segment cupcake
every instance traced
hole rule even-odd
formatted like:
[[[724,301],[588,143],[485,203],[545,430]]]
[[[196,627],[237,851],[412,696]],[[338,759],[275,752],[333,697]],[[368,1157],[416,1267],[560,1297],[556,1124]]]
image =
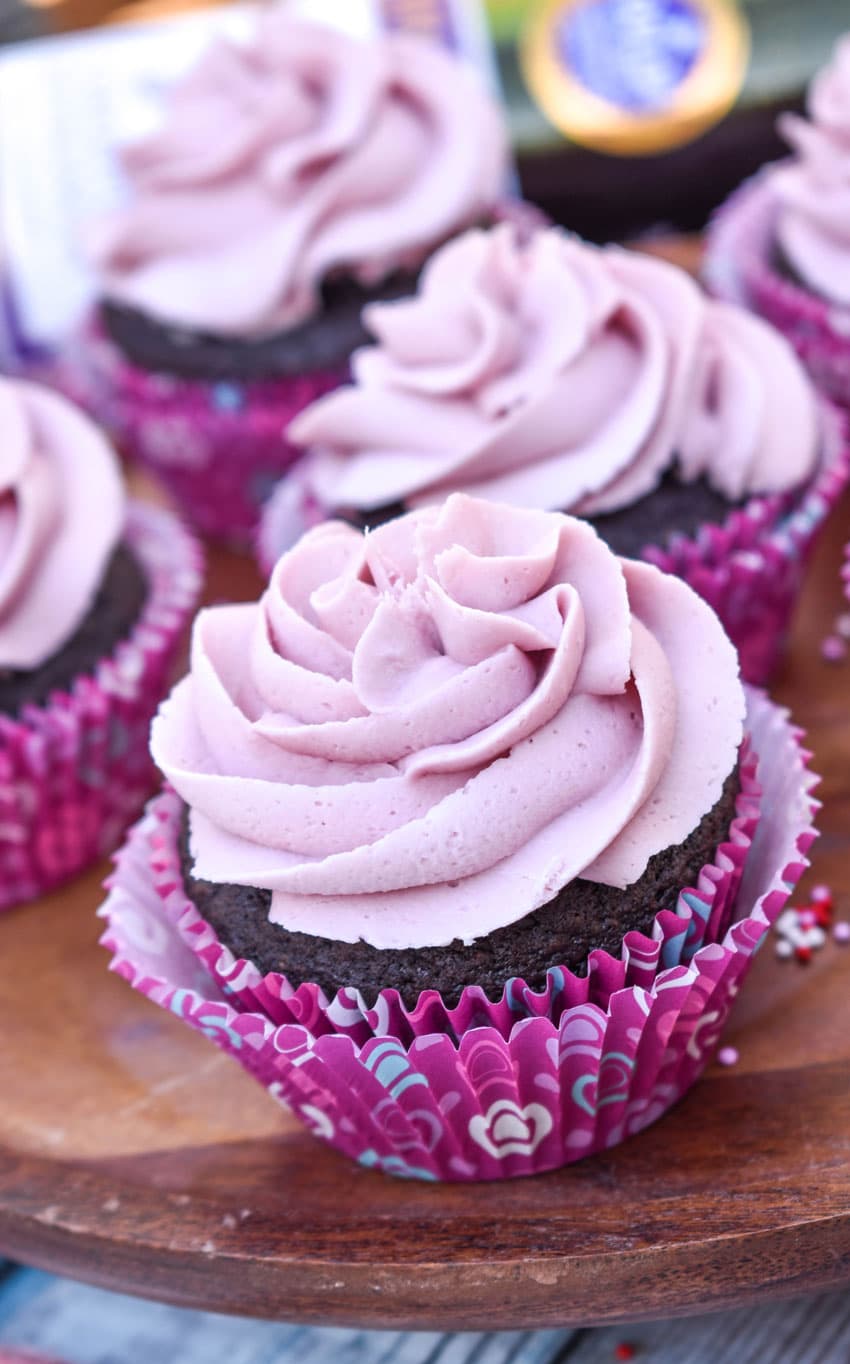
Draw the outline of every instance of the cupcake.
[[[261,533],[261,554],[270,561],[308,520],[333,515],[365,526],[460,491],[529,508],[557,509],[589,519],[617,553],[644,557],[689,580],[714,606],[739,649],[746,678],[763,682],[776,658],[813,534],[846,478],[845,451],[833,417],[818,407],[811,384],[788,344],[765,324],[738,308],[707,300],[690,278],[674,266],[620,249],[592,247],[551,228],[522,238],[508,224],[468,233],[434,254],[412,299],[370,306],[363,316],[377,343],[356,353],[353,382],[305,409],[290,426],[289,438],[311,452],[289,488],[275,494]]]
[[[288,421],[307,403],[347,378],[350,353],[365,339],[359,316],[365,303],[409,293],[430,250],[462,229],[498,216],[510,169],[501,114],[472,68],[439,46],[408,34],[395,34],[365,42],[297,17],[278,4],[259,14],[253,39],[243,46],[219,39],[170,96],[162,128],[119,153],[129,192],[127,204],[93,229],[88,249],[99,284],[99,302],[60,366],[59,383],[92,410],[125,449],[159,475],[195,526],[211,535],[246,541],[255,528],[258,506],[298,453],[283,437]]]
[[[4,448],[0,460],[0,910],[30,899],[68,879],[114,847],[151,792],[152,772],[147,739],[151,717],[166,690],[179,636],[196,601],[201,580],[197,546],[170,514],[126,500],[115,456],[97,429],[61,396],[25,381],[0,380],[0,420]]]
[[[779,128],[793,152],[787,160],[768,166],[740,188],[718,212],[708,234],[704,272],[708,287],[719,296],[734,300],[767,318],[791,341],[822,391],[843,405],[850,405],[850,34],[839,41],[828,65],[813,79],[808,96],[808,119],[787,112],[780,117]]]
[[[551,1168],[612,1143],[656,1118],[695,1078],[710,1053],[753,949],[793,883],[811,834],[810,778],[784,716],[759,695],[745,696],[734,651],[713,611],[684,583],[648,564],[618,559],[586,521],[456,495],[365,533],[339,522],[316,526],[276,565],[261,603],[209,609],[195,621],[190,672],[161,709],[152,729],[152,750],[169,783],[121,852],[104,912],[115,970],[228,1049],[321,1135],[370,1166],[431,1179],[494,1178]]]

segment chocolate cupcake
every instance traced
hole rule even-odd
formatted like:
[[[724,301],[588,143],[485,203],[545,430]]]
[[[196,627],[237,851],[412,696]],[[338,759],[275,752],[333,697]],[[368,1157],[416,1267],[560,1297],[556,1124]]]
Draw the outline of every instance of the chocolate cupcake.
[[[429,251],[459,231],[497,215],[509,174],[503,118],[473,69],[434,43],[403,33],[362,41],[273,7],[258,13],[255,34],[244,46],[220,38],[171,95],[162,129],[120,153],[131,196],[125,206],[93,231],[89,246],[102,297],[60,369],[60,381],[114,433],[120,445],[162,477],[191,521],[206,533],[245,541],[254,529],[259,505],[298,453],[283,437],[288,422],[304,405],[347,378],[350,353],[365,339],[359,316],[364,303],[409,292]]]
[[[497,999],[514,975],[538,989],[556,965],[583,974],[595,947],[615,954],[633,929],[650,937],[658,911],[675,908],[681,887],[696,883],[734,822],[744,701],[734,652],[713,613],[684,585],[649,566],[619,561],[586,523],[556,514],[525,512],[454,494],[443,507],[419,510],[368,534],[333,522],[312,531],[277,565],[260,606],[212,608],[195,622],[191,673],[161,710],[153,728],[153,757],[188,807],[188,835],[180,842],[184,879],[199,908],[230,952],[297,985],[316,981],[329,997],[348,986],[372,996],[389,987],[413,1010],[423,988],[435,989],[451,1004],[473,983]]]
[[[190,673],[163,706],[153,726],[152,751],[170,783],[122,851],[104,912],[116,967],[141,989],[228,1049],[318,1132],[369,1166],[425,1178],[491,1178],[549,1168],[610,1144],[659,1115],[699,1074],[758,939],[795,878],[810,832],[809,782],[784,719],[757,696],[746,703],[735,654],[714,613],[687,585],[647,564],[618,560],[586,521],[456,495],[364,534],[341,523],[324,523],[278,562],[261,603],[212,608],[196,618]],[[756,776],[756,735],[770,794],[759,853],[762,767]]]
[[[364,318],[378,342],[355,356],[354,383],[308,407],[291,425],[289,437],[312,452],[293,485],[270,508],[263,539],[272,558],[284,513],[300,520],[335,514],[360,524],[376,524],[404,508],[426,505],[455,490],[527,507],[562,510],[589,519],[618,553],[644,556],[685,577],[709,597],[740,649],[746,677],[762,682],[776,653],[800,572],[800,557],[846,474],[844,444],[816,403],[814,390],[788,344],[759,320],[730,306],[706,300],[691,279],[672,265],[618,249],[592,247],[551,228],[523,240],[505,226],[466,234],[433,256],[414,299],[368,308]],[[790,541],[780,573],[778,547]]]
[[[740,188],[718,212],[708,234],[704,274],[711,291],[758,312],[777,327],[795,347],[820,389],[842,405],[850,406],[850,100],[850,34],[838,41],[829,64],[813,78],[808,97],[808,119],[787,112],[779,119],[779,129],[792,148],[791,158],[768,166]]]
[[[151,715],[165,690],[176,644],[199,588],[199,560],[194,544],[171,516],[126,502],[115,456],[94,426],[61,397],[32,383],[0,381],[0,421],[4,448],[0,460],[0,909],[28,899],[65,879],[113,847],[150,792],[151,771],[145,736]]]

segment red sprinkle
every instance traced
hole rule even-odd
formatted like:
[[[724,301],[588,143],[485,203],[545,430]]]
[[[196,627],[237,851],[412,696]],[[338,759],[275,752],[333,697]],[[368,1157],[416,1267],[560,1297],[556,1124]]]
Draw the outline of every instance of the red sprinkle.
[[[797,960],[802,963],[809,963],[812,955],[812,949],[807,946],[797,946],[795,949],[794,954]]]
[[[822,928],[828,928],[832,922],[833,914],[832,904],[822,903],[815,906],[815,916],[818,926]]]
[[[614,1357],[618,1360],[632,1360],[637,1354],[637,1348],[633,1343],[627,1342],[622,1342],[616,1345],[614,1352]]]

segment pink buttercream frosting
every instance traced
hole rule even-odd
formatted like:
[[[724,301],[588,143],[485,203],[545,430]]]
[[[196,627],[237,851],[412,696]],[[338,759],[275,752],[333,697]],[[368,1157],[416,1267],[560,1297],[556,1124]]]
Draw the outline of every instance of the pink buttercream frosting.
[[[28,381],[0,380],[0,669],[24,670],[37,668],[61,648],[76,630],[90,606],[123,529],[125,513],[124,493],[116,458],[97,428],[65,399]]]
[[[277,4],[259,16],[254,40],[243,47],[219,40],[171,96],[165,124],[158,133],[124,150],[122,159],[132,192],[131,203],[91,233],[90,252],[102,276],[104,293],[166,322],[220,334],[261,335],[298,323],[319,308],[321,281],[340,269],[371,285],[401,266],[417,266],[436,244],[489,213],[504,192],[509,163],[503,119],[475,70],[435,44],[408,34],[393,34],[367,43],[290,15]]]
[[[791,113],[781,116],[779,127],[797,155],[791,160],[771,172],[771,182],[781,205],[776,224],[777,239],[789,262],[808,286],[834,303],[850,305],[850,34],[837,43],[831,61],[813,80],[808,95],[809,121]]]
[[[354,381],[304,410],[289,427],[289,438],[312,451],[308,475],[311,488],[323,506],[367,510],[401,501],[413,507],[455,490],[521,505],[593,515],[626,506],[651,492],[674,463],[685,481],[702,476],[730,500],[794,488],[815,470],[820,443],[813,388],[787,342],[756,317],[706,298],[687,275],[669,264],[621,249],[593,247],[550,228],[522,241],[509,225],[467,233],[436,253],[423,272],[418,295],[408,300],[368,307],[363,317],[379,343],[354,355]]]
[[[202,612],[195,624],[190,675],[177,686],[153,724],[154,758],[191,809],[191,847],[200,878],[270,889],[272,920],[294,930],[386,948],[470,942],[540,907],[576,876],[624,888],[639,878],[653,854],[684,839],[718,800],[741,743],[744,700],[735,653],[712,610],[684,583],[646,564],[618,560],[587,523],[555,513],[523,510],[455,494],[443,506],[420,509],[365,535],[339,522],[322,523],[278,561],[260,604],[219,606]]]

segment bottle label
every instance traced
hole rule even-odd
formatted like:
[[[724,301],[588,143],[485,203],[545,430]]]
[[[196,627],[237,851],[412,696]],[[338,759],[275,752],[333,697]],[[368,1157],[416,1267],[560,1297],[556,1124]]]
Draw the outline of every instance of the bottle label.
[[[574,141],[617,155],[640,155],[659,151],[689,141],[721,118],[733,104],[743,85],[750,48],[747,24],[733,0],[543,0],[532,13],[520,39],[520,62],[528,88],[549,120]]]

